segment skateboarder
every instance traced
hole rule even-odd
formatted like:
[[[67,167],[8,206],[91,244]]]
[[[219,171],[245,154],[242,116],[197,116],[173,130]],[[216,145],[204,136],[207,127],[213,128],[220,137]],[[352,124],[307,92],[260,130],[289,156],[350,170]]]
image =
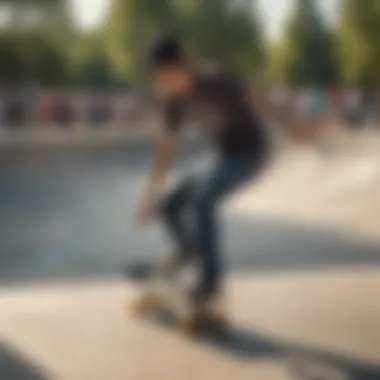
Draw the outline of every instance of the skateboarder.
[[[255,177],[263,167],[268,153],[268,138],[262,122],[253,105],[248,89],[234,77],[218,71],[204,72],[192,62],[181,43],[175,37],[165,37],[159,39],[151,48],[149,58],[155,85],[162,103],[162,109],[165,116],[165,127],[159,139],[153,164],[138,212],[138,222],[140,226],[145,226],[151,221],[156,212],[162,217],[170,231],[178,249],[172,259],[172,263],[180,263],[192,258],[199,259],[200,280],[191,296],[198,305],[204,305],[218,297],[221,290],[223,276],[220,253],[220,238],[217,225],[218,221],[216,213],[221,200],[240,186]],[[193,180],[186,178],[176,187],[162,196],[166,175],[178,149],[179,135],[182,126],[189,121],[197,121],[188,125],[197,125],[212,144],[217,156],[216,162],[208,174]]]

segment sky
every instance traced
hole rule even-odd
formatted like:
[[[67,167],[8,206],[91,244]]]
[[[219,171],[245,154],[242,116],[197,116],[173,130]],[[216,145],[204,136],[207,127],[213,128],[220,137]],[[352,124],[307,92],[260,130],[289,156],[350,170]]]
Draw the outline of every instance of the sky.
[[[293,4],[293,0],[259,0],[259,5],[260,9],[263,14],[263,23],[266,27],[266,31],[269,37],[278,37],[281,33],[282,27],[284,22],[291,11]],[[339,0],[319,0],[321,8],[328,20],[334,21],[337,15],[338,9]]]
[[[269,37],[274,38],[280,35],[281,33],[283,23],[292,7],[293,0],[259,0],[259,8],[263,15],[263,23],[266,28],[266,32]],[[70,0],[77,16],[78,23],[85,28],[96,26],[103,18],[106,15],[109,2],[109,0]],[[334,21],[337,11],[338,0],[319,0],[326,16]]]
[[[95,26],[102,21],[103,17],[106,15],[109,2],[109,0],[69,0],[74,10],[78,22],[82,27],[86,28]]]

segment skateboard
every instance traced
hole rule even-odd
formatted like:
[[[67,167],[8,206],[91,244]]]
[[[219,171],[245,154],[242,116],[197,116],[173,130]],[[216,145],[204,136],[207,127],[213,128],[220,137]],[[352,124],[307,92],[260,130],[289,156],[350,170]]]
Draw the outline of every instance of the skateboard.
[[[224,328],[227,323],[226,313],[223,310],[221,300],[214,300],[202,306],[197,306],[190,300],[188,286],[184,285],[179,281],[175,282],[172,278],[160,277],[153,268],[147,268],[139,267],[139,276],[132,275],[130,274],[129,279],[136,284],[139,289],[135,298],[127,303],[127,313],[141,320],[154,322],[166,327],[174,328],[187,335],[194,335]]]

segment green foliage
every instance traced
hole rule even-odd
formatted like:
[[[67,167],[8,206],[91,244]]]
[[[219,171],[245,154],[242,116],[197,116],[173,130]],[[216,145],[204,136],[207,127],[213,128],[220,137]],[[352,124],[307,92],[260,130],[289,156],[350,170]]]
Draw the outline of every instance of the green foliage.
[[[95,32],[79,32],[74,29],[73,16],[69,11],[68,0],[0,0],[0,4],[6,4],[11,7],[10,16],[0,35],[0,80],[11,83],[34,80],[48,86],[76,85],[102,89],[124,84],[142,83],[149,77],[144,58],[147,49],[154,36],[161,32],[174,32],[184,40],[195,54],[213,61],[252,80],[294,85],[321,84],[331,84],[339,80],[354,84],[371,85],[380,84],[380,0],[341,0],[341,16],[337,30],[330,29],[322,16],[316,0],[295,0],[294,11],[286,25],[284,37],[275,43],[265,44],[261,24],[256,11],[256,0],[109,0],[111,5],[107,22]],[[37,12],[39,23],[30,17],[30,7]]]
[[[44,85],[61,85],[68,81],[67,62],[67,53],[65,37],[70,29],[70,18],[65,0],[36,0],[32,2],[24,0],[0,0],[0,4],[7,4],[10,8],[10,16],[2,29],[0,37],[0,77],[3,82],[10,83],[17,83],[25,81],[36,81]]]
[[[240,1],[239,6],[231,7],[235,2],[227,0],[114,0],[105,32],[107,44],[110,48],[110,52],[113,62],[119,73],[124,72],[130,79],[137,78],[142,79],[145,73],[143,61],[144,53],[155,35],[161,32],[174,32],[183,38],[197,52],[203,57],[212,59],[225,66],[248,75],[253,76],[258,67],[263,62],[263,53],[261,29],[255,17],[252,1]]]
[[[51,85],[62,84],[67,81],[67,63],[64,56],[64,53],[56,42],[42,35],[29,35],[8,34],[0,36],[0,77],[3,82],[12,84],[27,81],[37,81],[44,85]]]
[[[62,85],[68,81],[67,62],[64,49],[58,42],[45,36],[38,36],[33,39],[29,38],[24,42],[28,44],[29,48],[25,48],[24,50],[27,55],[24,59],[25,70],[31,80],[36,80],[40,83],[47,86]]]
[[[76,81],[79,85],[87,88],[99,90],[103,90],[108,88],[112,85],[114,81],[111,64],[105,51],[100,44],[93,44],[90,48],[87,54],[80,65],[77,72]]]
[[[5,38],[1,35],[0,42],[0,78],[2,82],[8,82],[13,83],[17,82],[20,75],[23,71],[23,58],[18,47],[20,42],[15,39]]]
[[[276,41],[276,42],[269,44],[267,48],[268,65],[266,67],[265,74],[265,80],[270,83],[277,84],[282,84],[286,83],[286,78],[285,67],[287,56],[287,52],[286,45],[281,41]]]
[[[252,1],[246,1],[236,2],[234,7],[231,6],[232,2],[227,0],[204,0],[200,2],[198,13],[194,11],[187,21],[188,29],[187,34],[195,49],[199,51],[200,55],[215,60],[220,64],[232,70],[253,78],[263,63],[264,57],[263,37],[261,31],[261,26],[256,16],[254,4]]]
[[[297,0],[294,12],[288,23],[283,44],[282,58],[283,70],[286,81],[296,85],[304,85],[316,83],[321,84],[328,84],[336,81],[337,70],[335,52],[335,46],[334,35],[326,26],[315,0]]]
[[[119,78],[127,78],[132,81],[136,79],[139,80],[144,77],[144,54],[156,31],[173,30],[175,18],[169,0],[118,0],[113,1],[108,22],[104,30],[104,42],[113,65]]]
[[[340,61],[342,69],[341,73],[342,79],[349,83],[356,84],[369,85],[380,84],[380,4],[379,0],[368,0],[364,1],[350,0],[345,0],[342,4],[342,15],[339,27],[339,49]]]

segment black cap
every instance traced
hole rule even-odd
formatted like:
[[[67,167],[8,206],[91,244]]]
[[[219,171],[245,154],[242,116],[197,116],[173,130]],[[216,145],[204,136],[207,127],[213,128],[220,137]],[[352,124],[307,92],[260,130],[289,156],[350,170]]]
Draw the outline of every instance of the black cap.
[[[165,35],[157,38],[152,45],[150,49],[149,54],[148,60],[150,65],[154,67],[163,65],[176,64],[180,64],[185,62],[185,56],[184,49],[181,42],[175,36],[171,35]]]

